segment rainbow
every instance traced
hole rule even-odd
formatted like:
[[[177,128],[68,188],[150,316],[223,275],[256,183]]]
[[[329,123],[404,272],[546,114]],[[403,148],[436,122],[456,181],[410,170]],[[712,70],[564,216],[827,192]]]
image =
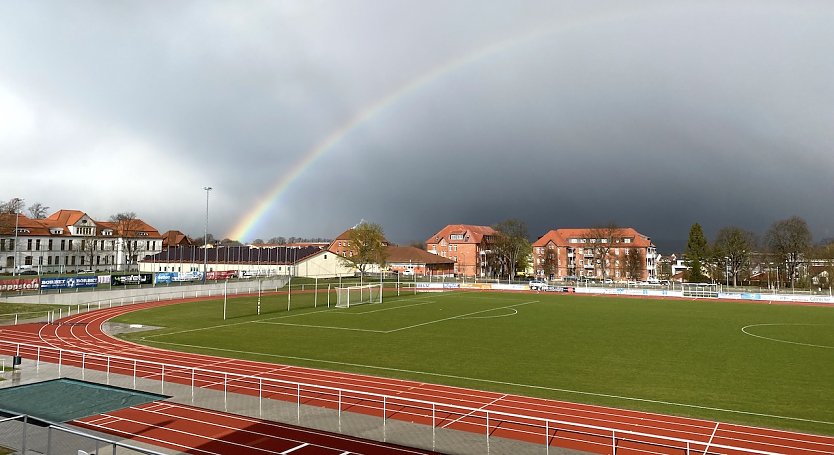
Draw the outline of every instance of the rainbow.
[[[446,62],[410,80],[404,85],[386,95],[363,109],[316,144],[293,166],[288,170],[264,196],[260,198],[254,206],[226,236],[226,238],[245,241],[271,207],[275,204],[287,187],[326,152],[334,147],[349,135],[352,131],[380,113],[400,99],[448,73],[489,56],[497,54],[516,45],[549,35],[612,20],[622,20],[627,17],[637,15],[636,7],[629,10],[614,11],[609,14],[595,16],[582,20],[576,20],[559,26],[536,30],[490,44],[473,52]]]

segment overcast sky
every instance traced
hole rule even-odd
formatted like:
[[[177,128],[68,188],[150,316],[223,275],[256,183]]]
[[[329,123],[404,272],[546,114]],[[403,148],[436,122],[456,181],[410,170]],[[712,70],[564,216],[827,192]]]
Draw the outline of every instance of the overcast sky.
[[[162,231],[176,229],[201,237],[205,220],[205,186],[212,186],[208,232],[225,238],[283,181],[284,187],[241,241],[278,236],[333,237],[363,219],[381,224],[390,240],[401,243],[425,239],[450,222],[490,225],[512,217],[526,221],[533,239],[553,228],[588,227],[614,222],[649,235],[665,254],[683,249],[691,223],[700,222],[710,238],[723,226],[736,225],[762,234],[772,222],[795,215],[806,218],[817,241],[834,233],[834,1],[627,1],[339,0],[278,2],[0,1],[0,199],[19,197],[57,209],[79,209],[102,221],[117,212],[132,211]]]

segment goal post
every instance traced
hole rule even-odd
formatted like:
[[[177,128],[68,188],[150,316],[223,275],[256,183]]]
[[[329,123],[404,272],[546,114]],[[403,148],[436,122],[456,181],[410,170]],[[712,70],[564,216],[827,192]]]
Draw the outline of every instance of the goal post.
[[[336,308],[349,308],[350,306],[368,303],[382,303],[383,294],[382,290],[383,288],[382,284],[366,284],[368,285],[341,287],[336,287],[337,299]]]
[[[718,285],[713,283],[682,283],[682,293],[683,297],[704,298],[718,298]]]

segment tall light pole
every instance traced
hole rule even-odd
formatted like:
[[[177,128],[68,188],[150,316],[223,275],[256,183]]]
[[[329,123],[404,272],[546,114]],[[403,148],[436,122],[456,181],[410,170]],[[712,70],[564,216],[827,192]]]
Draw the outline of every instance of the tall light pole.
[[[14,261],[13,276],[17,275],[19,270],[18,257],[18,247],[19,239],[18,241],[19,219],[19,212],[15,206],[15,214],[16,216],[15,220],[15,225],[14,256]]]
[[[209,194],[213,187],[206,187],[202,188],[206,191],[206,213],[205,220],[204,243],[204,263],[202,281],[204,285],[206,281],[207,263],[207,240],[208,230],[207,232],[209,209]]]

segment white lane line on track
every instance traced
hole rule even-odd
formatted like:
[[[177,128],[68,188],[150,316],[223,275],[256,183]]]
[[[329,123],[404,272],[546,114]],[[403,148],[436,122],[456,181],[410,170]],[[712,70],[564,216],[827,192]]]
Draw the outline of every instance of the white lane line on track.
[[[309,443],[304,443],[292,448],[281,452],[282,455],[286,455],[298,450],[299,450],[310,445]]]
[[[186,410],[191,416],[184,416],[175,412],[162,412],[152,411],[153,414],[212,425],[217,427],[261,435],[266,434],[245,429],[255,424],[283,430],[290,429],[294,432],[317,436],[322,436],[337,440],[355,442],[359,439],[311,428],[296,427],[276,422],[241,415],[218,412],[204,408],[189,407],[175,403],[171,403],[170,409]],[[242,429],[232,426],[213,423],[201,415],[216,416],[222,416],[230,422],[243,422],[247,425]],[[363,444],[372,446],[383,447],[387,446],[372,440],[360,440]],[[278,439],[300,443],[305,442],[298,439],[279,436],[273,436]],[[134,410],[145,411],[141,406],[129,408]],[[316,446],[334,448],[317,443],[312,443]],[[400,450],[406,452],[412,451],[406,448]],[[414,453],[424,453],[415,450]]]
[[[447,428],[451,425],[456,423],[465,418],[468,417],[479,410],[482,411],[489,406],[508,396],[505,394],[485,404],[475,410],[473,410],[466,414],[462,415],[458,418],[451,421],[441,427],[442,428]]]
[[[717,431],[720,424],[719,422],[716,422],[715,428],[714,428],[709,440],[708,441],[704,450],[703,455],[707,455],[709,448],[711,445]]]

